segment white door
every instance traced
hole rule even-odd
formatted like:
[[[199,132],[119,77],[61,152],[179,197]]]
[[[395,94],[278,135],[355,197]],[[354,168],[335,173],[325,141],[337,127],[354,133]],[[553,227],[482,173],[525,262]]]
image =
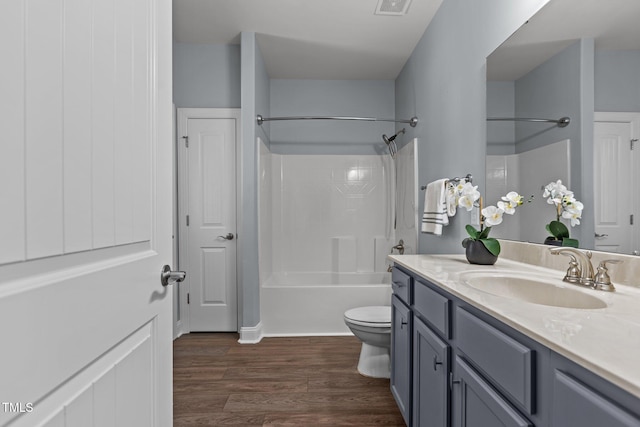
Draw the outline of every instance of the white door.
[[[3,1],[0,16],[0,50],[4,58],[0,82],[0,127],[4,132],[0,147],[0,201],[0,322],[2,332],[0,351],[0,426],[170,426],[172,422],[172,346],[171,292],[160,284],[160,269],[171,261],[171,2],[167,0],[29,0]]]
[[[182,195],[181,202],[185,208],[180,210],[181,234],[180,268],[187,271],[189,331],[237,331],[237,327],[236,234],[236,149],[239,132],[239,110],[214,110],[180,109],[180,119],[182,142],[179,148],[182,183],[180,187]]]
[[[635,237],[636,230],[635,205],[637,199],[634,172],[636,152],[639,147],[632,151],[633,127],[633,122],[614,115],[602,113],[596,113],[596,120],[594,126],[594,177],[595,237],[595,249],[629,254],[638,249]]]

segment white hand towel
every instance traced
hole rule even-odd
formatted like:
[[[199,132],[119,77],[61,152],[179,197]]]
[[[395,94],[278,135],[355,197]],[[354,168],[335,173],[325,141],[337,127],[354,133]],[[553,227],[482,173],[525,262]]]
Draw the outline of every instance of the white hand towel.
[[[441,235],[443,225],[448,225],[449,222],[447,214],[446,193],[446,187],[447,179],[440,179],[428,184],[425,194],[424,212],[422,222],[422,232],[435,234],[436,235]]]
[[[457,207],[457,202],[456,198],[455,185],[447,180],[446,187],[446,193],[445,197],[446,199],[447,213],[448,217],[452,217],[456,215]]]

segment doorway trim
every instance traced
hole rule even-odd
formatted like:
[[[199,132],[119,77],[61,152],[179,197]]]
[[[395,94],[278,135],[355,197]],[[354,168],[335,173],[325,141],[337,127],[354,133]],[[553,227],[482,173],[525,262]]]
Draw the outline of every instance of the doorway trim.
[[[242,203],[242,171],[241,162],[242,156],[241,109],[237,108],[177,108],[177,130],[175,142],[176,152],[176,172],[177,204],[175,208],[175,237],[177,241],[177,252],[178,268],[183,270],[185,263],[185,257],[187,253],[187,243],[185,238],[181,238],[181,225],[187,214],[188,200],[182,190],[183,184],[187,178],[185,137],[187,133],[187,124],[189,119],[234,119],[236,123],[236,143],[235,147],[236,171],[236,222],[238,226],[238,235],[241,235],[240,228],[242,213],[241,209]],[[177,315],[174,319],[174,339],[186,333],[191,332],[189,316],[189,307],[187,298],[188,288],[186,292],[179,292],[176,310]],[[236,291],[238,295],[237,320],[241,326],[242,312],[241,296],[242,292],[242,282],[240,274],[239,262],[236,262]],[[242,241],[237,239],[236,254],[242,253],[241,247]],[[183,289],[189,287],[188,283]]]
[[[636,141],[633,149],[637,151],[640,150],[640,112],[594,112],[594,127],[597,122],[624,123],[629,123],[631,130],[631,139]],[[634,161],[632,164],[632,182],[637,182],[640,178],[640,165],[638,161],[638,157],[634,155]],[[634,231],[632,237],[632,247],[640,247],[640,227],[634,227]],[[632,205],[634,212],[640,213],[640,196],[633,196]],[[640,218],[635,218],[637,222]]]

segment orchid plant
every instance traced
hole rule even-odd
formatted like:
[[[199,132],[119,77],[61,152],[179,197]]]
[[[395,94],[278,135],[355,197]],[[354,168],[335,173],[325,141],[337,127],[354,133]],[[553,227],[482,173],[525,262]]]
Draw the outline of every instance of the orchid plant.
[[[480,226],[480,231],[470,224],[466,225],[466,230],[470,237],[464,239],[462,243],[465,249],[470,241],[480,241],[491,254],[498,256],[500,252],[500,245],[497,239],[488,237],[492,227],[502,223],[504,214],[513,215],[518,207],[524,204],[524,197],[514,191],[509,192],[498,201],[496,205],[487,206],[483,208],[481,195],[476,186],[469,182],[462,182],[451,188],[452,196],[456,198],[458,206],[470,211],[475,207],[479,207],[481,213]],[[531,202],[531,198],[526,201]]]
[[[557,180],[556,182],[552,182],[544,187],[543,197],[547,197],[547,203],[555,205],[556,213],[556,220],[552,221],[546,226],[547,231],[553,236],[553,240],[561,241],[563,246],[578,247],[578,240],[570,238],[569,229],[561,222],[561,218],[570,220],[571,227],[579,225],[582,212],[584,207],[582,203],[575,199],[573,191],[568,190],[561,180]]]

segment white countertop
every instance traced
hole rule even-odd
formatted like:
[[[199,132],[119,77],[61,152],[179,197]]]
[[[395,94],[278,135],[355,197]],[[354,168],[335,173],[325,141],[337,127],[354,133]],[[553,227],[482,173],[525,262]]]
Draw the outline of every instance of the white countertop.
[[[464,275],[470,272],[522,273],[523,277],[534,275],[562,279],[563,272],[500,258],[493,267],[469,264],[463,255],[390,255],[389,259],[439,286],[444,290],[456,296],[535,340],[640,398],[640,288],[616,284],[616,292],[598,291],[563,282],[558,285],[595,296],[607,304],[607,308],[595,309],[577,309],[540,305],[488,293],[470,286],[463,281]]]

